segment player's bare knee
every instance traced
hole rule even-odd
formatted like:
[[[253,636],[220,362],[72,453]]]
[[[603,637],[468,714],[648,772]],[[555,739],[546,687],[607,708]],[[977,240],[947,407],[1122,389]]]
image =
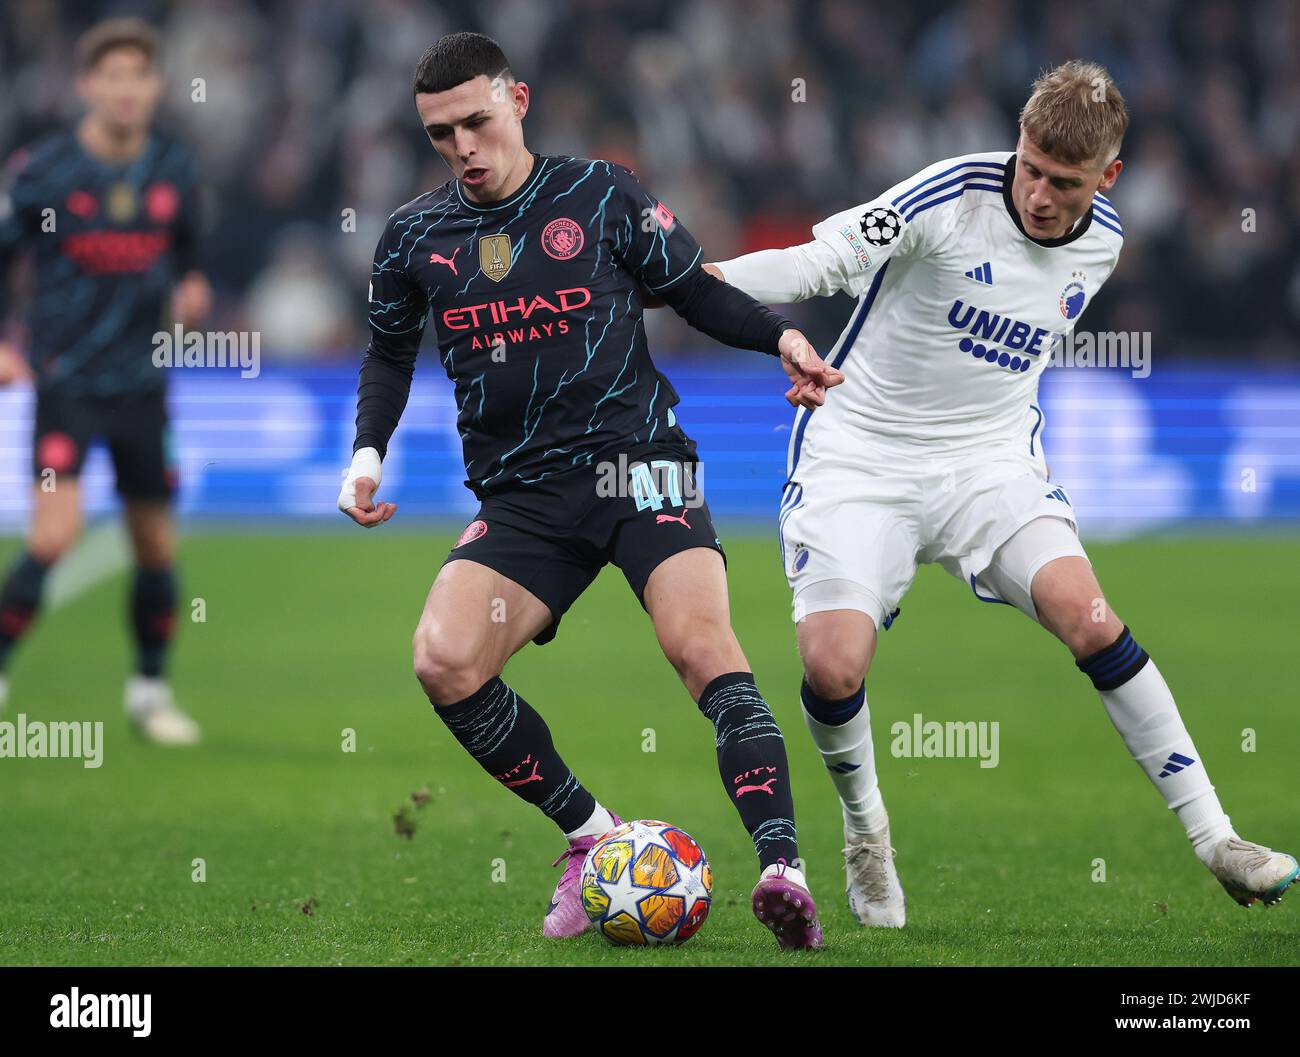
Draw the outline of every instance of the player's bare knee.
[[[1096,622],[1090,621],[1077,627],[1073,643],[1067,643],[1076,659],[1083,659],[1112,646],[1119,634],[1111,622]]]
[[[1103,598],[1080,596],[1055,604],[1051,616],[1051,625],[1056,634],[1078,660],[1086,658],[1110,646],[1117,637],[1115,620]]]
[[[78,533],[78,526],[74,525],[69,527],[47,528],[32,534],[27,541],[27,549],[41,564],[48,565],[55,563],[71,550],[76,541]]]
[[[412,642],[414,672],[427,697],[436,706],[445,706],[465,699],[476,691],[496,673],[486,671],[479,656],[463,638],[445,632],[435,625],[421,624],[416,631]]]
[[[813,640],[804,642],[801,651],[804,667],[805,678],[814,694],[825,700],[832,701],[842,700],[856,693],[862,684],[870,664],[870,654],[860,649],[849,650],[841,649],[833,638],[822,641]]]
[[[686,686],[701,689],[719,675],[741,670],[747,670],[748,666],[734,633],[727,623],[692,621],[689,625],[663,643],[665,656],[673,666]]]
[[[137,563],[140,567],[148,569],[165,569],[171,567],[175,560],[173,541],[168,537],[151,537],[137,538],[133,547]]]
[[[867,667],[854,664],[852,660],[841,658],[818,658],[811,664],[805,661],[805,678],[812,692],[822,699],[830,701],[840,701],[855,694],[864,681]]]

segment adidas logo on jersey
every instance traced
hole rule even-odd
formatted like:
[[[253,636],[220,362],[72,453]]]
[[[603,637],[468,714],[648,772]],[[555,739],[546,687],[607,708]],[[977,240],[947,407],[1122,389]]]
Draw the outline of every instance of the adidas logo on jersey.
[[[1062,488],[1058,487],[1045,494],[1045,498],[1058,500],[1069,505],[1069,500],[1066,494]]]
[[[969,278],[986,285],[992,285],[993,281],[991,271],[991,262],[986,261],[980,265],[964,273],[965,277]]]

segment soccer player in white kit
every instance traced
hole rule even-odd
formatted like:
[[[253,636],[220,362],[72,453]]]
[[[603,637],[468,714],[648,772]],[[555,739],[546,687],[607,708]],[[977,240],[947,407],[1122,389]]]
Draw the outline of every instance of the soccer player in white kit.
[[[1161,672],[1106,603],[1078,535],[1070,497],[1048,479],[1036,387],[1051,355],[1114,268],[1123,242],[1122,223],[1107,193],[1123,168],[1118,154],[1128,120],[1123,98],[1103,67],[1073,60],[1039,78],[1022,113],[1017,148],[939,161],[870,201],[817,223],[807,244],[753,253],[706,267],[762,302],[785,303],[846,291],[858,298],[857,306],[829,359],[846,377],[815,415],[801,409],[795,417],[778,525],[805,675],[801,691],[804,718],[842,800],[849,907],[862,925],[902,927],[906,906],[876,775],[864,680],[876,648],[877,628],[889,626],[919,564],[938,562],[984,601],[1011,603],[1060,638],[1093,683],[1126,746],[1184,826],[1197,855],[1240,904],[1275,903],[1300,872],[1295,858],[1238,838],[1222,808]]]

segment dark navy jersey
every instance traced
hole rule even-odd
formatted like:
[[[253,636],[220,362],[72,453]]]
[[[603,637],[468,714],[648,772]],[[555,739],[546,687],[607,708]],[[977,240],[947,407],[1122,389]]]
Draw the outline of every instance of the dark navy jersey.
[[[630,170],[610,162],[538,155],[525,185],[507,199],[482,206],[465,198],[454,180],[394,212],[377,247],[370,289],[369,320],[373,338],[366,356],[410,369],[431,315],[441,362],[454,387],[469,487],[479,496],[530,483],[590,462],[602,449],[656,439],[674,426],[677,394],[650,359],[642,317],[643,289],[662,295],[700,268],[702,249],[669,209],[645,191]],[[368,435],[361,430],[356,444],[386,450],[387,435]]]
[[[110,397],[162,387],[165,373],[153,367],[153,336],[168,326],[168,296],[175,277],[194,266],[197,201],[195,167],[190,150],[170,135],[153,131],[140,155],[130,163],[109,163],[88,154],[71,130],[58,133],[12,156],[4,193],[0,194],[0,289],[7,285],[9,261],[20,251],[30,251],[35,265],[34,297],[29,310],[30,357],[39,388],[73,395]]]

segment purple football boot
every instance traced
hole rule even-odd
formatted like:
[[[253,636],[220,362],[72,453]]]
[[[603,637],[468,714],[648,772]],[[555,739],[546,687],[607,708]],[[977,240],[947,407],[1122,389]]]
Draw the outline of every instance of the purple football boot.
[[[563,874],[555,889],[543,924],[542,935],[546,938],[569,938],[579,936],[590,927],[591,923],[581,903],[580,883],[583,864],[589,851],[601,839],[602,835],[580,837],[570,842],[568,848],[551,866],[564,865]],[[622,819],[611,813],[614,828],[622,824]]]
[[[823,938],[815,904],[801,871],[787,867],[783,859],[777,864],[766,869],[753,890],[752,897],[753,912],[760,922],[774,933],[782,950],[817,949],[823,946]]]

